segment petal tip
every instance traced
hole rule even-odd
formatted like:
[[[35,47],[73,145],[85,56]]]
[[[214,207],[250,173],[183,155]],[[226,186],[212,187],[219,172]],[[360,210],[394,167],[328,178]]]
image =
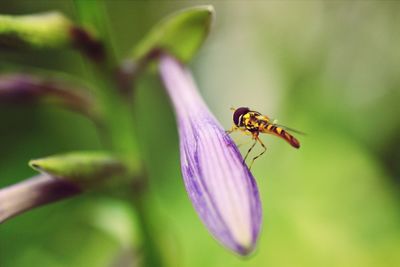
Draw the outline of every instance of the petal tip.
[[[246,246],[238,245],[234,250],[237,254],[243,257],[247,257],[252,255],[254,252],[256,248],[256,244],[254,243],[251,244]]]

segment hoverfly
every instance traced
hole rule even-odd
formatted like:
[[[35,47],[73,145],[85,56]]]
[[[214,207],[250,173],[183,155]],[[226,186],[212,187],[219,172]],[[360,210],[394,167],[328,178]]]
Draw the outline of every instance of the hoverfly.
[[[233,116],[233,120],[234,124],[231,130],[227,131],[228,135],[234,131],[239,130],[251,135],[254,142],[247,152],[244,158],[244,162],[245,162],[249,154],[258,142],[262,146],[263,150],[262,152],[252,159],[249,169],[250,169],[255,160],[265,153],[266,147],[263,143],[258,137],[260,133],[265,133],[272,134],[281,138],[288,142],[292,146],[295,148],[299,148],[300,144],[297,139],[287,132],[287,130],[298,133],[303,134],[303,133],[275,123],[275,121],[271,122],[270,118],[256,111],[253,111],[246,107],[241,107],[236,109],[232,108],[234,111]]]

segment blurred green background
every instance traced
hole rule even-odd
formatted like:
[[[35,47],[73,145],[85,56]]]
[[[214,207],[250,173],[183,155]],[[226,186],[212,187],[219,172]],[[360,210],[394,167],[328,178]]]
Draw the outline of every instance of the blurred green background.
[[[177,132],[171,106],[155,75],[149,75],[136,90],[136,113],[140,144],[151,178],[149,201],[159,224],[158,239],[170,266],[353,266],[400,266],[400,107],[400,30],[400,2],[380,1],[314,1],[175,1],[107,1],[107,7],[118,56],[122,59],[157,21],[178,9],[199,4],[214,4],[217,16],[208,40],[190,65],[206,102],[227,129],[231,126],[231,107],[247,106],[278,119],[280,123],[306,132],[307,136],[298,136],[302,146],[297,152],[282,140],[269,136],[261,137],[268,147],[268,152],[253,165],[253,173],[257,179],[264,209],[264,224],[256,253],[244,260],[221,247],[209,234],[198,218],[186,194],[180,174]],[[127,266],[136,260],[131,246],[140,242],[140,234],[135,227],[136,214],[129,204],[98,191],[28,212],[0,225],[0,266]],[[102,148],[93,125],[81,116],[52,106],[28,105],[8,105],[1,103],[0,111],[0,187],[6,186],[35,174],[26,164],[30,159],[73,150]],[[18,52],[1,50],[0,55],[1,70],[30,66],[66,72],[79,76],[84,72],[84,62],[79,54],[71,50]],[[24,14],[57,9],[74,19],[76,15],[72,1],[1,1],[0,9],[1,14]],[[246,137],[233,135],[238,143],[246,141]],[[155,118],[160,126],[153,128]]]

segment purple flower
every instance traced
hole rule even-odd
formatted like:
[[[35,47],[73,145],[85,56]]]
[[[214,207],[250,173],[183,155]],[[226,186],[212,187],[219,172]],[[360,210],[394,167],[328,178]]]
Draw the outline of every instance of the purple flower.
[[[171,56],[161,54],[159,69],[161,77],[174,106],[179,129],[181,162],[181,169],[186,189],[193,204],[200,217],[214,237],[227,247],[243,255],[249,254],[254,248],[259,234],[262,218],[261,205],[255,179],[245,164],[239,150],[210,111],[203,100],[198,91],[190,72]]]

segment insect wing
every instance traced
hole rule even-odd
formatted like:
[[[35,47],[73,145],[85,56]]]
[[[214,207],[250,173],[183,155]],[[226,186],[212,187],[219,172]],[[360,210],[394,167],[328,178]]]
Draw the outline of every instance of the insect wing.
[[[275,124],[273,125],[281,128],[287,131],[292,132],[303,135],[307,135],[307,134],[303,132],[289,127],[283,125],[277,124]]]

